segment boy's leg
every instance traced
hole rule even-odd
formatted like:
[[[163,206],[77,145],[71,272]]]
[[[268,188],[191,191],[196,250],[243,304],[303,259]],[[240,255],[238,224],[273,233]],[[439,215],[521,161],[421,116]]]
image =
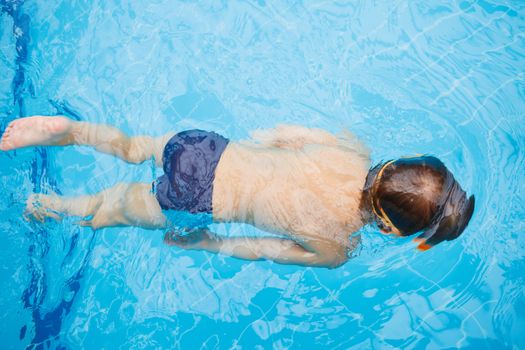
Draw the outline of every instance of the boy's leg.
[[[93,195],[88,195],[73,197],[63,197],[56,195],[33,194],[27,201],[26,216],[42,222],[47,216],[59,220],[63,215],[83,217],[79,224],[83,226],[89,226],[95,229],[104,227],[127,226],[136,226],[151,229],[166,228],[166,219],[158,202],[151,190],[151,184],[145,183],[134,183],[128,184],[120,183],[113,187]]]
[[[162,166],[162,154],[165,145],[173,134],[169,134],[159,137],[141,136],[129,137],[116,128],[107,125],[73,121],[69,118],[57,116],[55,117],[35,116],[15,120],[9,124],[4,133],[0,145],[0,150],[6,151],[24,147],[47,145],[51,146],[80,145],[92,146],[99,151],[117,156],[130,163],[140,163],[154,157],[158,166]]]

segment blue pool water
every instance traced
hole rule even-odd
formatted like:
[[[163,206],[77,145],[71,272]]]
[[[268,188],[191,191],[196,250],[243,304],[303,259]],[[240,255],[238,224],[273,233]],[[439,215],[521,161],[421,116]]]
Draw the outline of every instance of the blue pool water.
[[[32,191],[73,195],[97,192],[120,181],[151,181],[160,174],[150,162],[135,167],[87,148],[32,148],[0,154],[0,336],[2,348],[114,348],[125,349],[152,348],[213,349],[304,348],[357,349],[525,348],[525,208],[525,4],[520,1],[481,0],[477,1],[198,1],[42,1],[0,0],[0,130],[17,117],[35,114],[63,114],[75,119],[112,124],[130,133],[159,135],[169,130],[197,128],[213,130],[236,140],[247,137],[249,131],[283,122],[319,127],[335,132],[344,128],[354,131],[372,150],[372,161],[419,153],[431,153],[443,159],[466,190],[476,195],[476,208],[470,225],[461,237],[420,254],[409,241],[380,235],[372,228],[363,228],[363,246],[356,258],[334,270],[279,265],[269,262],[248,262],[197,251],[183,251],[162,245],[162,232],[128,228],[103,229],[97,232],[75,226],[72,219],[44,225],[26,222],[21,217],[25,200]],[[214,225],[216,232],[233,236],[255,231],[245,225]]]

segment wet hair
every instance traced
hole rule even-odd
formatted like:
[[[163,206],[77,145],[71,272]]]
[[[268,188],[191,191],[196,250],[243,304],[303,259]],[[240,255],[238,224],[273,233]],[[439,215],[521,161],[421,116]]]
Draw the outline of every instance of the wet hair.
[[[452,174],[438,158],[431,156],[419,156],[415,157],[403,158],[379,164],[370,170],[365,184],[363,198],[364,204],[379,226],[386,230],[392,228],[402,236],[408,236],[420,232],[424,232],[416,239],[420,242],[418,249],[425,250],[445,240],[451,240],[457,238],[463,231],[467,225],[473,213],[474,205],[474,195],[468,198]]]

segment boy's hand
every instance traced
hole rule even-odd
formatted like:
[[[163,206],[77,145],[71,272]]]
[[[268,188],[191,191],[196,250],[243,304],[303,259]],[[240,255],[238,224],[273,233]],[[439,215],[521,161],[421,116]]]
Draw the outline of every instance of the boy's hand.
[[[191,230],[185,230],[186,234],[181,234],[178,232],[173,231],[166,233],[164,238],[164,242],[169,245],[173,245],[185,249],[205,249],[208,243],[211,238],[207,230],[203,229],[193,229]]]

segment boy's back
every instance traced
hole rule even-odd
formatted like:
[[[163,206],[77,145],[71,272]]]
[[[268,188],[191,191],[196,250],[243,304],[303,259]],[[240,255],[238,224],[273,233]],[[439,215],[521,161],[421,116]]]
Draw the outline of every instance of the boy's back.
[[[338,244],[349,246],[348,236],[363,225],[359,207],[363,185],[369,168],[369,161],[367,155],[361,152],[359,147],[350,147],[341,141],[329,144],[318,144],[306,143],[289,146],[277,145],[271,142],[261,144],[251,143],[230,143],[222,156],[215,173],[213,203],[213,217],[219,221],[245,222],[267,231],[290,236],[300,240],[316,237],[322,239],[335,240]]]

